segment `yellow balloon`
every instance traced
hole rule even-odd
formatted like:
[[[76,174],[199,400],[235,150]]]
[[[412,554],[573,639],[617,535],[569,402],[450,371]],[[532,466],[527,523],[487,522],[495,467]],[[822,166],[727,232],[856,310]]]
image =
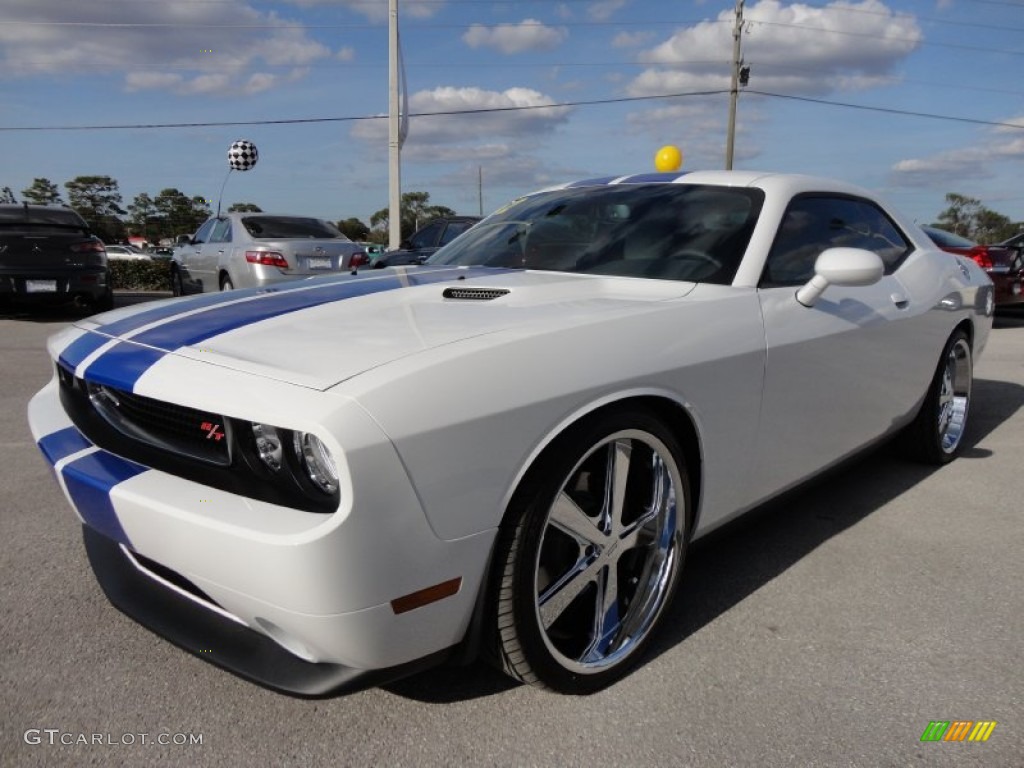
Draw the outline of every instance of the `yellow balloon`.
[[[683,156],[678,147],[671,145],[666,145],[659,149],[655,157],[655,166],[658,172],[670,172],[679,170],[683,162]]]

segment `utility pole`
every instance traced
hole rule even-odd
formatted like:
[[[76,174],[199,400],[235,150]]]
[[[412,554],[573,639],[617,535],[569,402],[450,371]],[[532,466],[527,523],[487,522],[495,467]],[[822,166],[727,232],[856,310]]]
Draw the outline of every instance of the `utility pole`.
[[[728,122],[725,170],[733,170],[733,165],[736,123],[736,116],[739,86],[740,70],[742,65],[741,48],[741,40],[743,28],[743,18],[744,0],[736,0],[733,34],[734,43],[730,92],[730,102]]]
[[[483,187],[482,176],[482,166],[478,166],[478,194],[479,214],[482,218],[483,214],[483,202],[482,191]]]
[[[401,196],[400,155],[401,143],[399,113],[399,48],[398,25],[398,0],[389,0],[389,222],[389,249],[396,249],[400,247],[401,239]]]

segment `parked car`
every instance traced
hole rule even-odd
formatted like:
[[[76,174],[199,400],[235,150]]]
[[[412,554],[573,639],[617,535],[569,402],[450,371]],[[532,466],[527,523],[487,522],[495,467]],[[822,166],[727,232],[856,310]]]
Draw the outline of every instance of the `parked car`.
[[[375,268],[423,263],[430,256],[440,248],[446,245],[481,220],[478,216],[453,216],[436,218],[416,231],[408,240],[402,242],[399,249],[382,253],[374,259],[373,264]]]
[[[66,328],[49,341],[55,376],[29,403],[30,429],[79,517],[92,568],[111,601],[124,612],[202,658],[279,690],[312,695],[385,681],[455,656],[465,662],[479,651],[516,680],[570,693],[588,693],[620,679],[641,658],[668,611],[690,542],[884,439],[898,436],[911,456],[944,465],[967,446],[974,360],[986,347],[992,323],[993,284],[975,261],[943,252],[909,219],[857,186],[804,176],[717,171],[618,176],[573,183],[519,198],[441,249],[426,265],[321,277],[277,286],[140,306]]]
[[[987,272],[995,287],[995,303],[1000,306],[1024,305],[1024,257],[1018,243],[1024,236],[1019,236],[999,245],[982,245],[963,237],[935,227],[925,226],[924,230],[939,247],[946,251],[966,256],[972,259]]]
[[[134,246],[128,245],[107,244],[105,247],[109,259],[114,260],[137,261],[150,261],[151,257],[146,253]]]
[[[172,289],[175,295],[253,287],[262,287],[298,278],[351,269],[369,264],[369,259],[361,247],[351,241],[330,222],[311,217],[260,213],[228,213],[208,219],[190,240],[176,249],[171,264]]]
[[[22,204],[2,204],[0,208],[0,299],[35,304],[63,304],[71,302],[84,309],[102,311],[113,307],[113,295],[107,256],[102,241],[91,233],[87,224],[78,213],[69,208]]]

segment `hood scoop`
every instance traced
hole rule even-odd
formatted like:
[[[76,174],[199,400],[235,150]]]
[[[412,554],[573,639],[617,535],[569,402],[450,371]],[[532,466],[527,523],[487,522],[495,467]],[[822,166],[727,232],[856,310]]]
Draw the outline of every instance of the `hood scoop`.
[[[449,287],[443,291],[442,296],[446,299],[466,301],[487,301],[502,297],[510,293],[510,289],[490,288],[458,287]]]

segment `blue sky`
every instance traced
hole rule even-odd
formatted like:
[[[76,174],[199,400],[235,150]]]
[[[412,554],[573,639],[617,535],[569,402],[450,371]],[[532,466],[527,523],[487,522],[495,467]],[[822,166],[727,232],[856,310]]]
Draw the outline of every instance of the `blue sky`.
[[[576,178],[652,170],[655,150],[670,142],[683,149],[685,169],[723,168],[728,95],[653,97],[727,90],[731,60],[733,3],[725,0],[400,0],[401,31],[412,117],[402,156],[403,191],[429,191],[432,202],[477,214],[482,173],[484,213],[530,190]],[[1024,0],[957,0],[786,3],[752,0],[745,5],[744,60],[751,68],[750,87],[740,95],[735,168],[830,175],[877,190],[920,221],[933,221],[949,191],[971,196],[1015,220],[1024,220]],[[387,113],[387,0],[5,0],[0,9],[0,129],[371,117]],[[387,203],[387,124],[380,118],[292,124],[95,130],[0,130],[0,184],[18,193],[39,176],[61,184],[81,174],[107,174],[117,179],[126,206],[136,194],[171,187],[215,201],[227,173],[227,147],[238,137],[254,141],[261,154],[255,169],[229,177],[224,202],[253,201],[265,210],[364,220]],[[458,116],[414,116],[423,112],[501,109]],[[897,112],[926,113],[964,120],[931,119]]]

